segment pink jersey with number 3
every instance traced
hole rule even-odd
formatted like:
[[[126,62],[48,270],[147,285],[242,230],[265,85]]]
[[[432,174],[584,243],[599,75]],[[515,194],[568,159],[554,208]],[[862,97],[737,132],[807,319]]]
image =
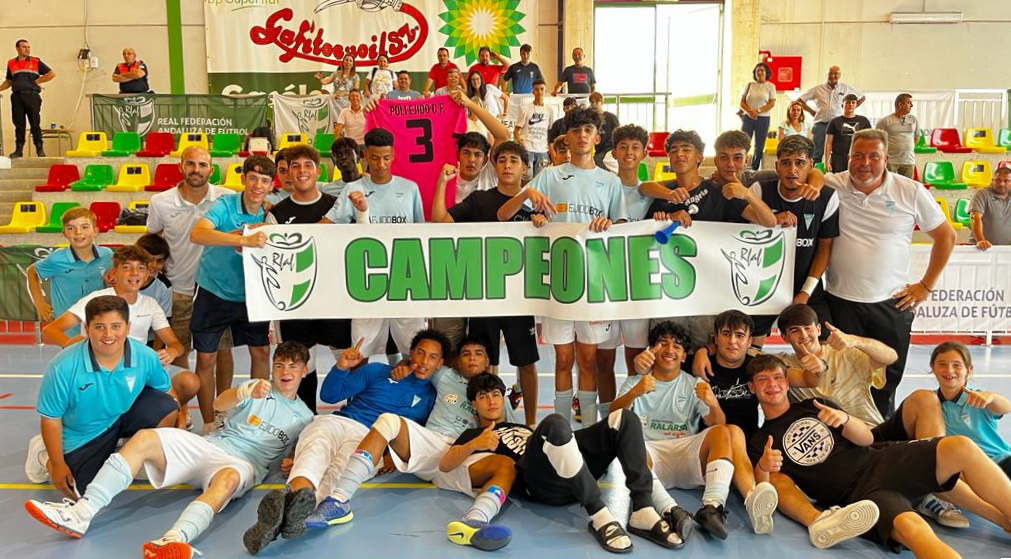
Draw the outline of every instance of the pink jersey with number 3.
[[[456,139],[453,134],[466,132],[466,110],[457,104],[448,96],[436,96],[431,98],[409,101],[381,100],[375,109],[367,114],[366,130],[383,127],[394,135],[394,159],[392,165],[392,174],[417,182],[421,193],[426,220],[431,218],[431,207],[437,179],[444,165],[457,163]],[[455,202],[455,188],[447,188],[446,197],[447,208]]]

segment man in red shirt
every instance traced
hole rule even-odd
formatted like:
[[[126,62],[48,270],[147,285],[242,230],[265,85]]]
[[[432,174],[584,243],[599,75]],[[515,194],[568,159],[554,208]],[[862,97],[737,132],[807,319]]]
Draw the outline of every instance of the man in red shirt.
[[[488,46],[482,46],[479,51],[479,61],[468,69],[468,75],[472,72],[477,71],[482,77],[485,84],[491,84],[501,89],[505,86],[500,86],[500,78],[506,71],[510,63],[509,60],[496,53],[493,53]],[[495,58],[498,64],[491,64],[491,58]]]
[[[55,78],[55,72],[37,57],[30,56],[31,48],[28,40],[20,39],[16,43],[18,56],[8,61],[5,80],[0,85],[0,92],[11,87],[12,91],[11,100],[12,118],[15,129],[16,149],[11,154],[11,159],[23,157],[23,147],[26,139],[25,120],[29,123],[37,157],[44,157],[42,133],[40,124],[41,100],[41,84]]]
[[[437,51],[438,63],[432,66],[428,74],[428,77],[423,88],[422,93],[426,98],[431,96],[431,92],[447,86],[447,75],[451,69],[459,69],[454,63],[449,61],[449,50],[441,46]]]

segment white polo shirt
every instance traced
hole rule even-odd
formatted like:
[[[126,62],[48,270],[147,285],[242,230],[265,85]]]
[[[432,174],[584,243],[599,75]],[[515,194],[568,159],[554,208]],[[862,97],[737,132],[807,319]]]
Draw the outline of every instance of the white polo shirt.
[[[143,344],[147,343],[149,330],[157,331],[171,326],[163,310],[156,300],[151,297],[138,293],[136,302],[129,306],[129,320],[130,328],[129,337]],[[77,317],[83,324],[86,320],[86,304],[96,297],[109,295],[117,296],[114,287],[101,290],[95,291],[79,300],[68,311]]]
[[[895,173],[886,172],[883,184],[869,195],[865,195],[851,185],[849,171],[825,175],[825,183],[836,190],[840,206],[840,236],[835,239],[826,276],[825,289],[831,294],[846,300],[863,303],[873,303],[888,300],[908,283],[911,240],[914,226],[919,226],[922,231],[930,231],[942,225],[946,219],[935,201],[922,184]]]
[[[193,228],[218,197],[234,193],[226,188],[210,185],[205,197],[199,204],[193,204],[180,197],[179,186],[151,196],[147,226],[147,232],[161,233],[169,245],[170,255],[165,267],[166,275],[172,283],[173,291],[182,295],[193,296],[196,274],[203,246],[190,242],[189,237]]]
[[[804,102],[814,100],[818,108],[813,119],[813,123],[828,123],[834,118],[843,115],[843,98],[851,93],[863,98],[861,93],[851,86],[842,82],[837,82],[835,89],[829,88],[827,82],[818,85],[804,93],[799,99]]]

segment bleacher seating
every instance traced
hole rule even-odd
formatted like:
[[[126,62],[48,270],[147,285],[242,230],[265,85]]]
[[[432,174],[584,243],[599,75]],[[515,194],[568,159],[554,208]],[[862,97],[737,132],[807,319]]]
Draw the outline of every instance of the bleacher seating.
[[[278,151],[284,149],[302,144],[307,144],[308,140],[306,134],[298,133],[285,133],[280,136]]]
[[[142,146],[140,136],[137,132],[124,132],[116,132],[113,137],[111,149],[102,152],[102,157],[127,157],[133,155],[141,150]]]
[[[105,164],[90,164],[86,166],[84,175],[81,180],[72,182],[70,186],[72,191],[99,191],[104,189],[115,182],[115,176],[111,165]]]
[[[222,174],[220,165],[216,164],[212,164],[212,172],[209,177],[208,182],[214,185],[219,185],[221,181]]]
[[[970,199],[966,198],[960,198],[956,203],[954,218],[956,222],[961,223],[964,227],[969,227],[971,223],[971,219],[969,213]]]
[[[183,176],[178,164],[169,163],[163,163],[157,165],[152,183],[143,188],[147,191],[158,192],[168,190],[174,187],[183,180]]]
[[[952,226],[956,231],[962,229],[963,225],[953,220],[949,205],[947,199],[938,197],[936,197],[935,201],[939,206],[942,212],[947,220]]]
[[[128,234],[142,234],[146,233],[147,228],[146,224],[138,225],[125,225],[117,224],[114,228],[114,232]],[[150,205],[150,201],[134,201],[129,203],[128,210],[135,211],[141,209],[147,209]]]
[[[180,139],[176,149],[169,154],[174,157],[180,157],[184,150],[192,146],[197,146],[209,149],[207,134],[200,132],[194,133],[186,133],[180,134]]]
[[[107,232],[113,230],[116,225],[116,221],[122,208],[118,202],[110,201],[97,201],[91,203],[89,208],[96,216],[98,228],[99,232]]]
[[[55,202],[52,207],[49,216],[48,223],[36,227],[35,231],[41,233],[61,233],[63,230],[62,217],[67,210],[80,206],[79,202]]]
[[[67,190],[72,182],[80,180],[80,174],[77,166],[70,164],[55,164],[50,167],[48,177],[46,183],[35,187],[35,191],[40,192],[61,192]]]
[[[233,157],[238,153],[241,147],[241,135],[233,133],[218,133],[212,137],[210,153],[212,157]]]
[[[774,135],[774,133],[770,132],[770,136],[766,140],[763,152],[764,155],[770,155],[775,156],[777,152],[779,140],[778,139],[778,135]]]
[[[946,153],[968,153],[972,152],[972,148],[966,147],[962,144],[957,130],[952,128],[934,128],[931,134],[931,145]]]
[[[956,180],[953,164],[949,161],[930,161],[925,166],[923,183],[928,186],[943,190],[955,190],[968,188],[966,184]]]
[[[168,155],[175,150],[175,141],[172,133],[164,132],[149,132],[145,139],[144,149],[134,154],[139,157],[163,157]]]
[[[1011,128],[1003,128],[999,131],[997,140],[996,145],[1009,149],[1011,149]]]
[[[225,175],[224,183],[221,186],[237,192],[244,190],[244,185],[242,181],[242,163],[234,163],[229,165]]]
[[[329,157],[331,146],[335,139],[335,135],[333,133],[317,132],[313,140],[313,147],[319,152],[321,157]]]
[[[978,153],[987,154],[1001,154],[1005,152],[1006,148],[997,146],[995,142],[992,130],[988,128],[966,128],[964,135],[964,145],[972,149]]]
[[[641,161],[638,166],[637,175],[639,182],[648,182],[650,179],[649,174],[649,170],[648,166],[645,161]],[[335,168],[334,172],[339,175],[339,171]]]
[[[120,167],[117,183],[107,187],[107,190],[113,192],[138,192],[142,190],[151,183],[151,178],[149,168],[147,164],[125,164]]]
[[[648,157],[666,157],[666,153],[664,144],[670,133],[668,132],[649,132],[648,141],[646,148]]]
[[[919,130],[916,132],[917,136],[917,140],[913,150],[917,154],[929,154],[936,153],[937,149],[938,148],[928,145],[927,140],[927,135],[925,130]]]
[[[45,206],[42,202],[32,201],[19,201],[14,204],[11,221],[8,225],[0,226],[0,234],[8,234],[29,233],[35,230],[35,227],[46,224],[46,215]]]
[[[658,162],[655,167],[654,172],[653,180],[659,182],[676,179],[676,174],[671,170],[669,162]]]
[[[104,132],[92,131],[80,133],[78,142],[78,146],[76,150],[70,150],[66,152],[66,157],[98,157],[105,151],[109,149],[107,137]]]
[[[993,176],[993,171],[989,161],[985,160],[964,161],[962,168],[961,181],[974,188],[984,188],[991,183]]]

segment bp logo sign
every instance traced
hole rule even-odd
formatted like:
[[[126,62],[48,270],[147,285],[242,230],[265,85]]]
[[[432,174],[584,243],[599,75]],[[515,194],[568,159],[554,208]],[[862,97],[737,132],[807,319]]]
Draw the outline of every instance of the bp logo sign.
[[[146,136],[154,124],[154,99],[149,96],[137,96],[120,99],[114,108],[118,122],[120,131],[137,131],[141,137]]]
[[[261,284],[267,297],[275,308],[281,311],[289,311],[297,309],[307,301],[312,293],[315,284],[317,272],[317,253],[314,237],[304,238],[300,232],[274,233],[268,237],[266,253],[252,257],[258,266],[261,274]]]
[[[786,242],[783,231],[779,229],[768,229],[759,232],[741,231],[734,238],[739,244],[738,250],[729,252],[722,250],[723,255],[729,262],[733,290],[740,303],[746,306],[756,306],[765,302],[775,293],[784,271]]]

